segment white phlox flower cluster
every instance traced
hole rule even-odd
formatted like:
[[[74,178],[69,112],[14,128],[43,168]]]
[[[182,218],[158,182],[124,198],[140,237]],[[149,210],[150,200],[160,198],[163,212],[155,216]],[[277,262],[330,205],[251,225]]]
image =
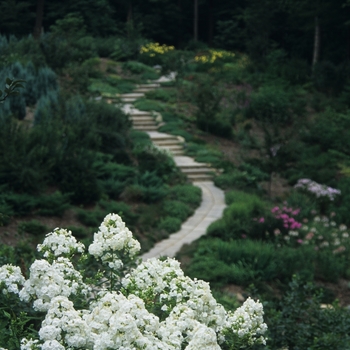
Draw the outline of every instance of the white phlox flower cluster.
[[[52,253],[52,257],[64,256],[68,257],[76,253],[83,253],[85,248],[84,244],[77,242],[76,238],[73,236],[71,231],[65,229],[57,228],[52,232],[48,233],[42,244],[37,245],[37,249],[39,252],[43,252],[43,256],[48,259]]]
[[[88,286],[84,283],[82,275],[68,258],[75,252],[82,252],[83,246],[76,242],[69,231],[57,229],[48,235],[38,249],[43,252],[46,259],[36,260],[30,267],[29,279],[25,280],[19,268],[11,265],[0,266],[0,287],[9,292],[17,294],[22,301],[32,302],[35,310],[46,313],[38,334],[40,340],[22,339],[21,350],[71,350],[75,349],[96,350],[220,350],[223,343],[237,341],[239,346],[246,347],[256,344],[265,344],[264,334],[267,328],[263,320],[263,305],[249,298],[243,305],[234,312],[227,312],[213,297],[208,283],[185,276],[177,260],[169,258],[163,261],[154,258],[142,263],[122,279],[120,291],[106,290],[105,285]],[[89,252],[113,269],[123,266],[123,261],[129,261],[140,251],[140,246],[119,216],[114,214],[108,214],[104,220],[90,247]],[[75,300],[81,306],[83,300],[88,306],[80,311],[74,304]],[[107,271],[103,280],[112,279],[114,271]],[[93,289],[97,293],[88,293]]]
[[[67,297],[59,296],[52,299],[47,313],[39,333],[40,339],[44,342],[42,346],[47,348],[54,341],[56,341],[62,345],[66,345],[72,348],[90,348],[89,337],[90,331],[88,326],[81,316],[81,312],[75,310],[72,302]]]
[[[185,276],[180,267],[180,263],[174,259],[168,258],[164,262],[154,258],[142,263],[127,276],[122,282],[123,286],[128,293],[132,293],[143,299],[146,303],[146,307],[148,307],[147,302],[153,303],[155,299],[159,302],[161,310],[169,314],[174,306],[178,304],[183,304],[194,311],[194,318],[198,321],[212,327],[216,332],[224,325],[226,312],[222,305],[218,304],[212,295],[210,289],[209,284],[200,280],[193,280]]]
[[[47,311],[53,298],[59,296],[63,296],[68,297],[72,294],[81,294],[86,295],[89,289],[87,285],[84,284],[80,272],[76,270],[71,262],[66,258],[60,257],[51,264],[45,260],[37,260],[30,266],[30,275],[29,279],[25,281],[23,288],[19,293],[20,299],[27,302],[34,298],[33,309],[40,311]]]
[[[0,267],[0,289],[2,289],[3,294],[13,293],[18,295],[19,291],[19,286],[20,286],[24,285],[25,281],[25,280],[23,276],[19,267],[11,265],[12,264],[7,264]]]
[[[229,313],[229,316],[227,320],[227,324],[226,328],[234,332],[240,338],[244,338],[249,346],[253,345],[254,343],[266,345],[266,340],[263,336],[267,329],[267,325],[264,323],[263,316],[264,313],[262,304],[258,301],[256,302],[249,297],[240,308],[236,309],[233,313]]]
[[[90,338],[93,343],[93,350],[122,349],[127,349],[164,350],[169,349],[156,335],[159,325],[159,318],[147,311],[142,300],[136,296],[132,295],[126,297],[120,293],[114,292],[107,292],[96,302],[92,304],[92,308],[91,313],[85,315],[84,319],[90,328]]]
[[[41,349],[41,345],[39,344],[39,340],[36,340],[23,338],[21,341],[21,350],[37,350]],[[2,349],[1,347],[0,350]]]
[[[175,350],[179,350],[183,349],[183,344],[187,344],[185,350],[203,349],[212,350],[221,349],[219,345],[218,346],[217,336],[214,330],[206,325],[199,322],[196,318],[196,312],[185,304],[182,304],[175,306],[169,316],[161,323],[157,334],[162,338],[162,341]]]
[[[98,232],[94,234],[94,238],[93,242],[89,247],[89,253],[95,257],[101,259],[102,262],[108,264],[109,267],[113,269],[120,269],[123,265],[121,257],[127,257],[132,259],[141,249],[139,242],[137,240],[133,239],[131,231],[127,228],[119,215],[115,214],[108,214],[100,226]]]

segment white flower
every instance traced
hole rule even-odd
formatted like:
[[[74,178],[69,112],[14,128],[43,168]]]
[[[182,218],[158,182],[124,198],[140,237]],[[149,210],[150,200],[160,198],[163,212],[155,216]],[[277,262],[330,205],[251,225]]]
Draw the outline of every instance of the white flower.
[[[19,286],[20,286],[24,285],[25,281],[24,277],[23,276],[19,267],[11,265],[12,264],[7,264],[0,267],[0,288],[3,288],[3,292],[4,294],[11,293],[18,294],[19,292]]]
[[[69,256],[75,253],[83,253],[85,248],[84,244],[77,242],[76,237],[72,236],[72,232],[64,229],[57,228],[52,232],[48,233],[45,238],[43,244],[39,244],[37,247],[37,250],[44,253],[44,257],[49,258],[51,253],[54,257],[63,256]]]
[[[218,345],[216,333],[215,334],[214,330],[201,324],[200,324],[194,329],[192,338],[185,350],[196,350],[200,349],[203,350],[221,350],[221,347]]]
[[[88,326],[81,316],[81,313],[75,310],[72,302],[67,297],[59,296],[52,299],[47,313],[39,333],[40,339],[46,343],[50,341],[57,341],[69,347],[80,348],[85,348],[90,346],[89,340],[90,336],[90,330]]]
[[[92,342],[94,350],[120,349],[143,348],[151,350],[154,349],[167,349],[157,337],[156,334],[159,327],[159,321],[158,317],[148,312],[145,307],[144,302],[139,298],[133,295],[125,296],[116,292],[101,293],[99,300],[92,304],[92,308],[91,312],[83,316],[84,320],[90,327],[90,342]]]
[[[37,260],[30,266],[30,277],[24,284],[23,288],[19,294],[21,300],[27,301],[34,299],[33,308],[39,311],[47,311],[51,301],[54,297],[60,296],[64,296],[68,297],[72,294],[87,294],[89,288],[83,282],[80,272],[76,271],[73,265],[67,258],[60,257],[51,264],[45,260]]]
[[[136,254],[140,251],[140,245],[137,240],[133,239],[131,231],[127,228],[119,215],[115,214],[108,214],[105,218],[100,227],[98,232],[94,234],[94,238],[93,242],[89,247],[89,253],[96,258],[100,258],[102,262],[109,264],[110,267],[118,269],[123,266],[122,257],[134,258]]]
[[[40,345],[38,340],[29,339],[23,338],[21,341],[21,350],[37,350],[41,349],[41,345]],[[2,348],[0,348],[0,350],[4,349]]]
[[[230,329],[237,334],[239,338],[245,338],[248,345],[252,345],[256,343],[265,345],[266,341],[263,336],[267,329],[267,325],[264,323],[263,316],[264,313],[262,304],[258,301],[256,302],[250,298],[248,298],[241,307],[228,317],[226,329]]]
[[[41,346],[41,350],[66,350],[66,348],[57,341],[55,340],[47,340],[49,341],[45,341],[45,343]]]

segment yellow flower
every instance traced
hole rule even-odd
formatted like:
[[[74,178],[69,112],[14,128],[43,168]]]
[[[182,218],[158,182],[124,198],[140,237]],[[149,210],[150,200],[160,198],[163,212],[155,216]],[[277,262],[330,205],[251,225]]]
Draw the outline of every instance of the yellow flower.
[[[161,45],[158,43],[149,43],[141,47],[140,52],[142,54],[146,54],[150,57],[154,57],[157,54],[161,55],[164,54],[169,51],[175,50],[175,48],[174,46],[170,46],[164,45],[166,44]]]

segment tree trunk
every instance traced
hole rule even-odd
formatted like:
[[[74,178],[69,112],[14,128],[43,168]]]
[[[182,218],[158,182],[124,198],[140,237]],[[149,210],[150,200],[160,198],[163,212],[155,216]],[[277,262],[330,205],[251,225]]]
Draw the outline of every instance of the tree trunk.
[[[312,66],[314,67],[317,62],[319,61],[320,47],[320,28],[318,16],[315,16],[315,29],[314,44],[313,57]]]
[[[129,3],[127,17],[127,22],[126,26],[127,30],[127,35],[128,39],[130,39],[132,34],[133,28],[133,16],[132,5],[131,0]]]
[[[198,0],[194,0],[194,41],[198,41]]]
[[[209,46],[212,46],[213,36],[214,21],[213,14],[213,4],[212,0],[209,0],[209,17],[208,34],[208,40]]]
[[[182,5],[181,0],[178,0],[178,11],[179,15],[178,20],[179,30],[177,32],[177,43],[178,49],[181,45],[182,39],[182,34],[180,30],[181,27],[182,29]]]
[[[128,5],[127,21],[128,22],[132,21],[133,17],[132,10],[132,4],[130,1]]]
[[[33,32],[33,37],[38,40],[39,39],[42,32],[42,24],[44,8],[44,4],[45,0],[37,0],[37,1],[36,20]]]

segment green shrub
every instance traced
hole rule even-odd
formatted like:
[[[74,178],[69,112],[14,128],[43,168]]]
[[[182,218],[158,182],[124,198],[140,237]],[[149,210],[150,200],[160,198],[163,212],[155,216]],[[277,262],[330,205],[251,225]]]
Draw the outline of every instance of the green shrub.
[[[138,75],[146,73],[152,74],[156,73],[154,69],[140,62],[132,61],[127,61],[129,62],[124,62],[122,65],[122,69],[126,71],[128,71],[134,74]]]
[[[153,146],[148,147],[142,147],[134,148],[134,153],[137,158],[138,162],[139,168],[140,173],[147,173],[145,172],[153,173],[157,176],[163,180],[168,180],[178,175],[180,170],[177,168],[173,158],[169,154],[169,153]]]
[[[169,217],[162,218],[159,223],[158,225],[158,229],[164,230],[168,232],[168,233],[172,233],[176,232],[180,230],[182,221],[180,219],[167,216]]]
[[[20,120],[22,120],[25,118],[26,114],[26,107],[25,100],[23,95],[19,95],[11,97],[10,102],[10,108],[12,113],[14,117]]]
[[[177,201],[171,200],[173,201],[166,201],[164,204],[163,209],[166,216],[177,218],[183,221],[189,216],[193,213],[193,212],[189,206],[183,202]]]
[[[110,199],[118,199],[121,194],[126,187],[127,186],[127,182],[118,181],[113,178],[108,178],[110,179],[98,180],[98,184],[101,189],[103,193],[107,194]]]
[[[257,196],[250,194],[246,192],[235,190],[230,190],[232,191],[226,193],[225,196],[225,201],[227,205],[231,205],[232,203],[249,202],[257,200],[259,200],[259,198]]]
[[[202,192],[200,188],[196,186],[186,184],[184,185],[176,185],[170,188],[169,191],[169,198],[175,200],[182,202],[192,207],[193,208],[195,208],[199,206],[202,200]]]
[[[160,76],[158,72],[154,71],[150,71],[148,72],[144,72],[140,77],[141,80],[144,81],[155,80],[159,78]]]
[[[243,197],[244,201],[240,202],[233,202],[224,210],[223,218],[211,224],[207,230],[207,234],[213,237],[218,237],[223,240],[227,240],[245,237],[262,239],[265,235],[264,225],[258,224],[254,218],[266,217],[267,218],[269,214],[266,207],[266,203],[256,196],[247,194],[247,196]]]
[[[291,122],[290,99],[288,92],[284,89],[278,86],[262,86],[258,92],[253,92],[250,97],[250,105],[246,108],[245,113],[247,118],[251,118],[255,119],[260,122],[264,123],[277,124],[285,125]]]
[[[146,99],[157,100],[164,102],[167,102],[174,101],[175,94],[174,91],[170,91],[163,89],[155,89],[148,91],[145,95]]]
[[[193,98],[197,108],[196,117],[197,126],[202,130],[208,132],[218,134],[225,137],[229,136],[230,127],[226,131],[228,124],[226,121],[216,118],[220,110],[220,103],[223,97],[223,90],[212,77],[205,75],[197,75],[195,80],[196,84],[193,93]]]
[[[224,237],[228,235],[229,234],[227,231],[227,226],[224,220],[222,218],[220,219],[215,221],[208,226],[206,232],[207,235],[213,237]]]
[[[206,238],[199,241],[199,245],[190,265],[186,271],[190,276],[196,276],[209,282],[229,284],[247,285],[261,281],[270,281],[275,280],[286,281],[290,279],[295,273],[299,273],[304,279],[309,280],[313,278],[315,270],[313,262],[315,261],[315,252],[312,247],[308,247],[304,246],[303,249],[295,249],[288,247],[282,247],[276,250],[274,244],[246,239],[247,240],[239,240],[223,241],[219,239]]]
[[[70,194],[70,198],[73,204],[90,204],[95,202],[100,199],[101,193],[101,189],[98,182],[96,171],[90,166],[93,162],[93,155],[85,151],[81,151],[71,155],[67,155],[58,168],[59,186],[61,192],[65,194]]]
[[[199,118],[197,121],[197,125],[200,129],[210,133],[217,136],[223,137],[228,139],[232,139],[233,135],[233,131],[232,126],[230,121],[222,118],[216,117],[218,118]]]
[[[17,216],[21,216],[30,214],[34,210],[37,205],[37,197],[28,194],[6,193],[2,193],[0,198],[2,205],[5,210],[4,214],[10,215],[12,213]]]
[[[34,114],[34,125],[37,125],[41,123],[47,122],[54,117],[54,115],[58,113],[59,105],[59,97],[57,91],[48,91],[47,94],[41,96],[41,97],[38,101]]]
[[[312,284],[305,284],[300,277],[295,276],[289,285],[289,289],[285,295],[280,301],[275,309],[266,308],[265,313],[266,321],[268,324],[269,347],[273,349],[280,349],[284,348],[295,349],[306,349],[317,350],[326,349],[349,350],[350,338],[350,312],[345,308],[341,308],[335,302],[332,306],[325,308],[321,308],[322,298],[322,292]]]
[[[62,216],[69,207],[69,194],[63,195],[61,192],[57,191],[55,193],[48,195],[44,195],[39,197],[37,202],[38,208],[37,214],[45,216]]]
[[[131,207],[125,203],[123,202],[119,202],[103,200],[99,201],[99,206],[103,209],[106,214],[111,213],[115,213],[121,216],[127,227],[131,228],[134,227],[138,216],[134,213],[133,212]]]
[[[293,190],[295,191],[291,191],[286,200],[289,206],[293,208],[299,208],[300,212],[299,216],[303,218],[309,218],[312,210],[316,209],[316,204],[311,198],[311,197],[303,193]]]
[[[94,169],[98,178],[103,180],[108,179],[112,179],[116,181],[125,182],[131,182],[135,181],[136,177],[136,168],[122,164],[120,164],[113,162],[113,156],[105,154],[98,153],[93,164]]]
[[[89,236],[90,232],[86,229],[84,227],[76,226],[69,226],[65,229],[72,231],[73,236],[74,236],[79,239],[83,239]]]
[[[81,209],[77,210],[76,215],[79,221],[83,224],[87,226],[97,228],[101,223],[106,214],[107,213],[105,213],[98,209],[98,210],[91,211],[89,210],[88,210]]]
[[[338,65],[337,67],[334,63],[327,61],[319,62],[313,67],[312,79],[316,89],[329,95],[335,95],[339,93],[343,89],[346,82],[346,77],[345,70],[343,65]]]
[[[161,112],[165,110],[165,106],[161,103],[156,101],[148,100],[143,98],[135,101],[134,104],[135,108],[136,108],[143,111],[152,111]]]
[[[11,218],[15,213],[11,206],[5,202],[3,198],[0,198],[0,226],[6,226],[10,223],[11,219]]]
[[[51,67],[55,69],[61,69],[68,66],[72,62],[82,62],[89,58],[97,56],[97,53],[94,40],[91,36],[86,36],[86,28],[84,24],[84,20],[78,15],[71,13],[66,15],[63,19],[58,19],[55,24],[50,27],[50,32],[44,34],[41,38],[42,49],[46,58],[46,60]]]
[[[225,173],[225,172],[216,177],[215,177],[214,181],[215,185],[223,189],[227,189],[236,188],[242,189],[246,188],[259,189],[258,184],[262,179],[257,177],[244,171],[243,172],[235,169]]]
[[[112,37],[101,37],[95,38],[95,45],[98,56],[103,58],[110,57],[114,51],[116,43],[118,39],[117,40],[114,36]]]
[[[37,220],[33,220],[26,222],[22,221],[18,226],[19,233],[20,232],[25,232],[35,236],[40,236],[45,234],[48,233],[48,228]]]

